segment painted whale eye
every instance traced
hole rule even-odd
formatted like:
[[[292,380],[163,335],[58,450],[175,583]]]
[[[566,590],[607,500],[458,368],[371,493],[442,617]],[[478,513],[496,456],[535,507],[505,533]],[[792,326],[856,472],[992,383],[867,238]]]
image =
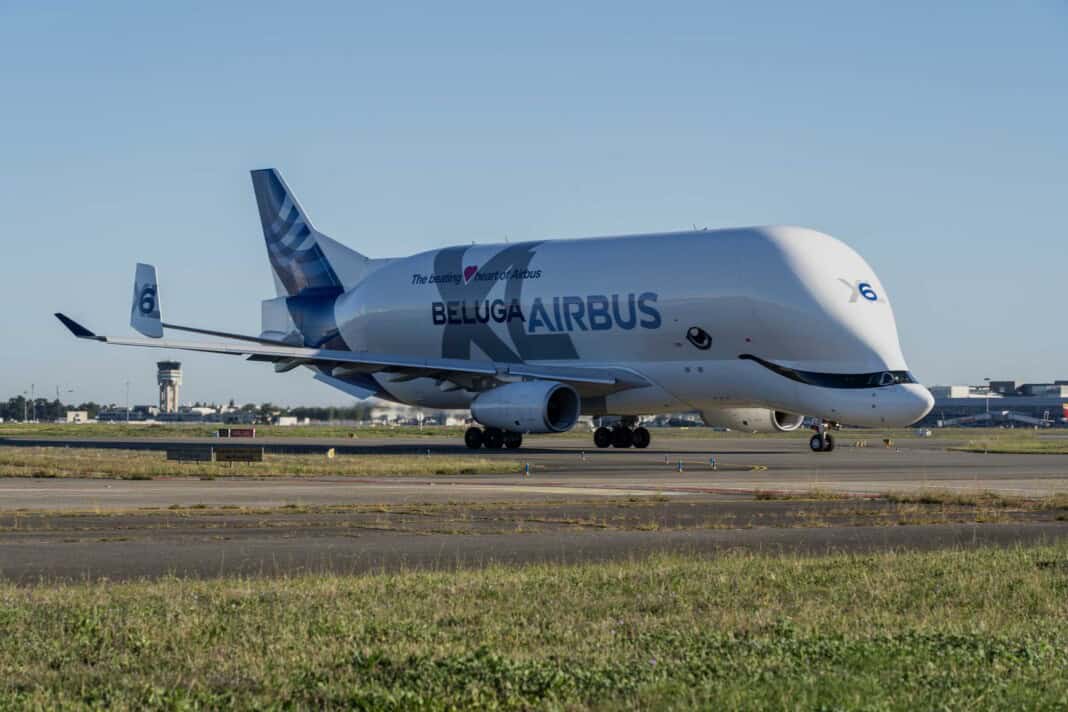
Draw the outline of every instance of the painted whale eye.
[[[711,336],[700,327],[695,326],[689,328],[687,332],[687,338],[690,343],[700,350],[708,350],[711,345]]]

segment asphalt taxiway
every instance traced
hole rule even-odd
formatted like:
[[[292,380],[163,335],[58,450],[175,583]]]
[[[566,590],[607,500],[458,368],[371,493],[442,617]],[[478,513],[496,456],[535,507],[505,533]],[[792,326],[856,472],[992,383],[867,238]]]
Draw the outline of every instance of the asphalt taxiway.
[[[1068,491],[1068,455],[989,454],[953,451],[945,439],[904,438],[885,448],[877,439],[862,448],[852,445],[863,440],[839,435],[839,446],[833,453],[811,453],[803,437],[778,437],[660,438],[648,450],[599,450],[577,438],[532,437],[521,450],[477,451],[478,455],[515,463],[496,475],[437,477],[220,479],[205,481],[182,478],[142,481],[61,479],[43,480],[0,479],[0,510],[26,508],[72,509],[160,507],[175,504],[224,504],[240,506],[276,506],[293,503],[446,501],[450,499],[498,499],[687,493],[696,494],[750,494],[758,491],[799,492],[821,490],[863,495],[912,492],[930,489],[964,492],[990,491],[1013,496],[1042,497]],[[255,439],[270,452],[324,453],[332,448],[339,454],[472,454],[450,438],[429,438],[333,439]],[[190,439],[81,440],[40,438],[32,439],[0,439],[0,445],[145,449],[190,444]]]
[[[632,556],[657,551],[685,551],[710,555],[731,548],[812,551],[1000,545],[1068,539],[1068,511],[1061,509],[988,511],[965,507],[905,505],[868,500],[873,494],[989,491],[1035,499],[1068,492],[1068,455],[1000,455],[949,451],[944,440],[909,438],[886,448],[878,441],[856,448],[854,439],[841,437],[835,453],[811,454],[802,438],[664,438],[648,450],[595,450],[579,439],[529,438],[525,449],[481,454],[502,460],[500,474],[462,476],[167,478],[149,480],[0,478],[0,577],[18,581],[91,577],[124,578],[172,574],[197,576],[283,574],[310,571],[363,571],[383,568],[461,566],[538,561],[564,562]],[[256,441],[272,451],[281,451],[400,454],[470,454],[455,442],[434,438],[343,441],[298,439]],[[168,441],[60,441],[37,438],[30,445],[162,448]],[[843,494],[851,500],[805,502],[779,498],[814,492]]]

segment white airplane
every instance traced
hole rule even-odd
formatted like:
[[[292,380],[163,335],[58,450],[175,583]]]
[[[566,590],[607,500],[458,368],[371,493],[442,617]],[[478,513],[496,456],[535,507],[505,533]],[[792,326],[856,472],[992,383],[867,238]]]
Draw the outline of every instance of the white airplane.
[[[262,302],[262,331],[255,336],[163,323],[154,266],[137,265],[130,324],[148,339],[98,336],[63,314],[55,315],[78,337],[114,344],[230,354],[271,362],[279,373],[304,365],[318,380],[361,398],[373,396],[427,408],[468,409],[481,426],[467,429],[464,442],[471,448],[519,448],[524,433],[558,433],[572,429],[581,414],[607,417],[593,435],[597,447],[648,447],[651,434],[637,423],[640,415],[698,410],[707,424],[758,433],[800,429],[805,415],[818,419],[810,449],[824,453],[834,448],[833,425],[906,426],[925,416],[933,406],[932,395],[908,373],[886,290],[865,260],[842,242],[812,229],[779,226],[449,247],[400,258],[371,259],[318,233],[276,170],[253,170],[252,180],[278,296]],[[164,328],[229,339],[205,343],[163,339]]]

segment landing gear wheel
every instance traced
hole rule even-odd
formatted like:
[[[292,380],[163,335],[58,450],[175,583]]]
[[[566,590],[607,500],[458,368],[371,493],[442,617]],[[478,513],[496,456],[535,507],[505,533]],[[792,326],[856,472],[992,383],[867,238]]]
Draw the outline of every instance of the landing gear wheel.
[[[632,431],[628,428],[624,427],[617,427],[612,432],[612,446],[616,448],[629,448],[634,444]]]
[[[811,437],[809,442],[810,448],[813,452],[820,452],[824,451],[824,444],[823,440],[820,435],[816,434]]]
[[[822,435],[816,434],[811,437],[810,442],[810,447],[813,452],[832,452],[835,446],[835,442],[833,436],[829,434]]]
[[[484,438],[482,429],[478,427],[470,427],[465,431],[464,440],[465,444],[469,449],[476,450],[480,448],[483,444]]]
[[[497,428],[486,428],[484,432],[484,446],[488,449],[500,449],[504,443],[504,435],[503,431]]]
[[[594,431],[593,440],[597,448],[607,448],[612,445],[612,431],[605,427],[599,427]]]
[[[632,432],[632,443],[635,448],[644,449],[648,447],[651,441],[651,436],[648,430],[643,427],[637,427]]]
[[[503,438],[504,447],[511,450],[518,449],[522,443],[522,434],[520,433],[508,431],[504,433]]]

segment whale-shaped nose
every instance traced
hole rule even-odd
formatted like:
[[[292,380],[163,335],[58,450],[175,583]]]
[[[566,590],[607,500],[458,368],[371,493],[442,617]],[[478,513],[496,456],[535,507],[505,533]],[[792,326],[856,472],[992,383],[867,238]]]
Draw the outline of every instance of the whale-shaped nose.
[[[917,383],[894,385],[893,392],[881,404],[887,423],[898,426],[908,426],[918,421],[924,417],[932,410],[935,401],[928,389]]]
[[[873,427],[905,427],[911,425],[926,416],[933,409],[934,399],[926,388],[916,383],[909,383],[858,391],[847,402],[842,402],[836,416],[845,424]]]

